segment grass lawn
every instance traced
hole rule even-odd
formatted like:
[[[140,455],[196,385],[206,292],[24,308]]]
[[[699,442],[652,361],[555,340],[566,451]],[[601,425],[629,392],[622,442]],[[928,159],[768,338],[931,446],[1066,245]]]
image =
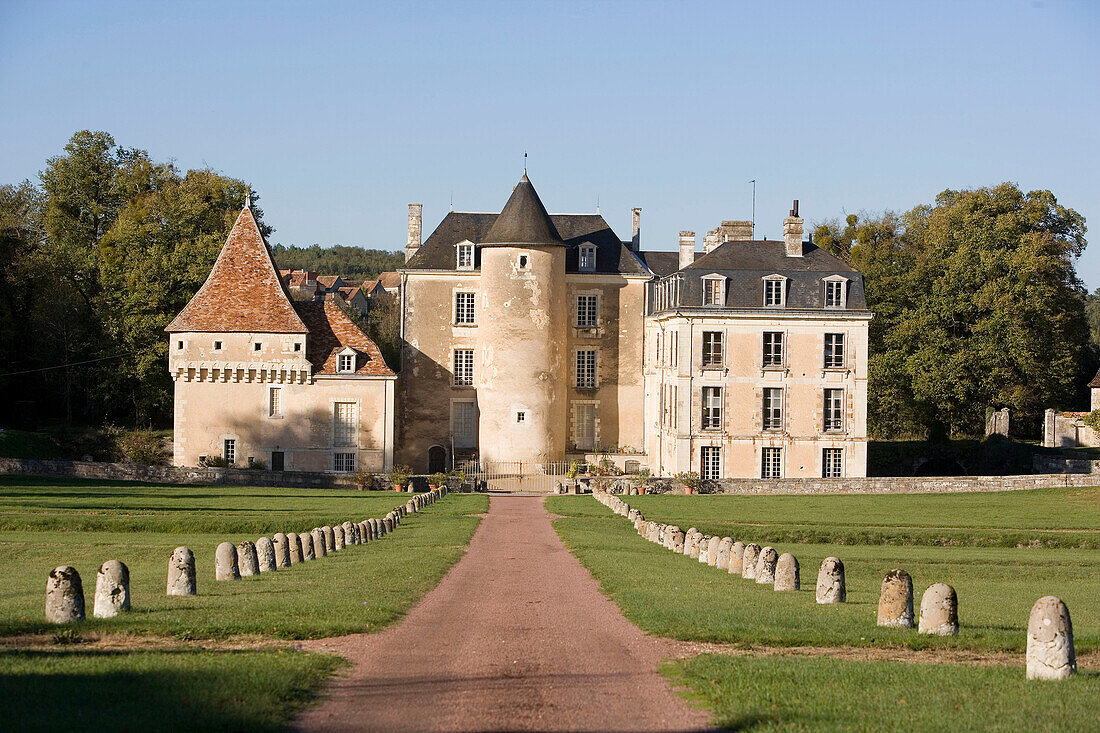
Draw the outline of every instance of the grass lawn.
[[[563,517],[554,524],[565,542],[631,620],[650,633],[679,639],[767,645],[942,647],[1023,652],[1028,613],[1035,600],[1046,594],[1060,595],[1070,608],[1078,652],[1100,647],[1100,549],[945,546],[941,544],[882,544],[878,539],[904,527],[919,527],[935,536],[951,526],[961,532],[993,537],[1010,528],[1055,530],[1061,523],[1088,533],[1100,527],[1096,489],[1063,489],[989,494],[809,497],[646,496],[628,498],[649,519],[774,546],[779,553],[790,551],[800,560],[803,591],[785,594],[704,565],[638,537],[631,524],[589,497],[551,497],[547,508]],[[961,631],[956,638],[926,637],[913,631],[881,629],[874,624],[881,577],[894,566],[907,570],[914,578],[915,606],[925,588],[937,581],[951,584],[958,593]],[[820,561],[831,554],[845,562],[849,603],[821,607],[814,602],[814,585]],[[801,543],[771,539],[811,529],[816,520],[844,544]]]
[[[707,654],[667,665],[665,671],[673,681],[688,686],[690,695],[714,711],[715,722],[731,730],[774,731],[986,730],[993,731],[1037,731],[1096,730],[1096,702],[1100,697],[1100,674],[1091,671],[1059,683],[1028,682],[1019,667],[840,661],[828,658],[752,658]]]
[[[213,558],[216,545],[350,520],[380,517],[409,497],[397,493],[217,486],[177,486],[0,476],[0,637],[50,631],[61,642],[112,633],[218,641],[235,637],[301,639],[377,630],[400,618],[462,555],[489,501],[485,495],[452,495],[404,520],[398,530],[378,541],[349,548],[321,559],[234,582],[215,582]],[[331,657],[270,648],[243,651],[160,645],[131,651],[106,651],[77,643],[36,650],[7,645],[0,652],[0,720],[13,729],[56,728],[67,712],[79,714],[78,727],[133,727],[180,725],[202,729],[279,729],[341,662]],[[52,567],[65,564],[76,566],[83,581],[88,621],[61,629],[44,621],[45,580]],[[122,560],[130,569],[132,612],[105,621],[91,618],[97,568],[108,559]],[[195,553],[199,596],[166,597],[167,560],[177,545],[188,545]],[[43,700],[67,702],[44,706]]]
[[[61,648],[55,651],[0,651],[0,682],[5,690],[0,709],[5,729],[15,731],[97,730],[139,731],[173,729],[275,731],[285,729],[286,721],[311,701],[326,677],[343,664],[341,659],[331,656],[283,650],[215,652],[191,649],[144,651],[85,651]]]

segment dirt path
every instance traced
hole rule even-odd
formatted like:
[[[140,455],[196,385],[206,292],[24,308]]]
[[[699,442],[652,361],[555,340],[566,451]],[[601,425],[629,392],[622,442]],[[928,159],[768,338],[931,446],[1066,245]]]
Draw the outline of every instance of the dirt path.
[[[441,582],[398,624],[378,634],[365,634],[311,642],[306,648],[343,655],[354,663],[348,675],[336,679],[328,691],[328,699],[295,722],[297,730],[460,731],[681,731],[708,729],[706,712],[689,708],[672,690],[656,669],[662,659],[679,656],[679,644],[646,635],[623,617],[616,606],[599,592],[597,583],[564,546],[553,529],[541,497],[492,496],[490,509],[473,537],[468,552]]]

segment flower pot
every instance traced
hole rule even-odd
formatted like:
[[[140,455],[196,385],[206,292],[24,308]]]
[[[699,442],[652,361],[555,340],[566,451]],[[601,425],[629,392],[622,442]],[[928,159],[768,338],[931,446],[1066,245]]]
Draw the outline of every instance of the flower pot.
[[[430,491],[435,491],[439,488],[438,485],[434,484],[429,484]]]
[[[638,494],[641,495],[645,495],[646,493],[646,487],[644,486],[639,486],[638,490]]]
[[[393,485],[394,491],[398,492],[402,492],[404,490],[401,484],[395,483]]]
[[[691,487],[685,486],[684,489],[684,494],[687,495],[691,495],[695,494],[695,490]]]

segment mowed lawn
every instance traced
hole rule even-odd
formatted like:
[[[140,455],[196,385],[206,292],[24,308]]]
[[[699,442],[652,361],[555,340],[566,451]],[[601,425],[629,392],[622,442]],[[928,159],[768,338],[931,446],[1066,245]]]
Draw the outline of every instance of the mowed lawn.
[[[377,630],[400,618],[461,557],[488,503],[484,495],[453,495],[405,519],[397,530],[381,539],[292,567],[233,582],[214,581],[214,551],[219,542],[242,540],[381,516],[410,497],[396,493],[244,487],[174,486],[0,476],[0,637],[46,632],[57,636],[57,648],[29,650],[9,642],[0,653],[0,679],[6,690],[48,690],[50,699],[69,700],[88,728],[111,719],[111,710],[145,710],[151,725],[163,720],[163,709],[140,703],[178,693],[182,709],[193,707],[206,726],[236,729],[278,727],[314,693],[324,677],[340,664],[335,658],[293,651],[292,640]],[[76,566],[83,581],[88,621],[60,629],[44,621],[44,597],[47,574],[59,564]],[[96,569],[107,559],[120,559],[130,570],[132,611],[111,620],[92,619]],[[83,649],[78,640],[118,632],[183,640],[213,640],[210,650],[179,647],[114,651]],[[198,596],[169,598],[165,593],[168,558],[178,545],[190,546],[196,557]],[[49,716],[21,695],[8,694],[0,705],[0,719],[49,728]],[[220,643],[272,639],[287,640],[285,649],[218,650]],[[119,706],[102,705],[112,690],[119,693]],[[208,685],[187,682],[201,677]]]
[[[631,620],[648,632],[677,639],[731,643],[743,647],[822,646],[821,657],[750,657],[710,654],[667,664],[665,672],[712,711],[718,723],[736,730],[855,730],[910,729],[1067,730],[1094,727],[1094,706],[1100,692],[1100,671],[1087,668],[1066,683],[1028,683],[1021,665],[926,664],[830,659],[827,648],[840,646],[1023,652],[1028,614],[1034,601],[1046,593],[1061,596],[1071,609],[1078,654],[1100,648],[1100,553],[1088,540],[1100,529],[1100,490],[1075,488],[980,494],[810,497],[792,496],[654,496],[626,497],[648,519],[773,547],[800,559],[802,591],[783,594],[640,539],[629,522],[589,497],[553,497],[547,500],[559,535]],[[922,591],[934,582],[949,582],[958,592],[961,630],[957,637],[928,637],[911,630],[883,630],[874,625],[881,577],[894,567],[913,575],[916,611]],[[813,589],[821,560],[833,554],[846,563],[848,603],[817,606]]]
[[[709,567],[636,536],[632,524],[589,497],[552,497],[548,508],[564,517],[554,523],[564,540],[634,623],[653,633],[686,640],[783,645],[944,647],[1023,652],[1028,614],[1033,603],[1044,594],[1059,595],[1070,608],[1078,650],[1100,647],[1100,549],[1013,547],[928,544],[883,544],[878,538],[899,526],[923,528],[935,536],[949,528],[993,540],[999,531],[1027,531],[1031,523],[1052,534],[1056,524],[1040,508],[1065,502],[1057,511],[1066,523],[1084,533],[1100,529],[1100,490],[1076,488],[987,494],[808,497],[778,496],[647,496],[627,498],[647,519],[763,545],[794,554],[801,566],[802,591],[778,594],[769,587]],[[882,575],[895,567],[913,576],[916,608],[924,590],[935,581],[951,584],[958,594],[961,631],[957,637],[927,637],[909,631],[880,629],[874,624]],[[845,563],[848,603],[821,607],[813,599],[819,563],[827,556],[837,556]],[[774,540],[814,523],[816,516],[843,544]],[[828,527],[842,518],[844,529]]]

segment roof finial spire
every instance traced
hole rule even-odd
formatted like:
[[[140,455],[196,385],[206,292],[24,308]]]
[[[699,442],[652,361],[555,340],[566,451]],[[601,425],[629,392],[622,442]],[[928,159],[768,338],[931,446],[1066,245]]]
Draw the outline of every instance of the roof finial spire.
[[[526,151],[524,153],[524,176],[528,175],[527,174],[527,161],[528,155]]]
[[[245,202],[244,207],[247,209],[251,209],[251,205],[252,201],[251,196],[251,191],[249,190],[246,194]]]

